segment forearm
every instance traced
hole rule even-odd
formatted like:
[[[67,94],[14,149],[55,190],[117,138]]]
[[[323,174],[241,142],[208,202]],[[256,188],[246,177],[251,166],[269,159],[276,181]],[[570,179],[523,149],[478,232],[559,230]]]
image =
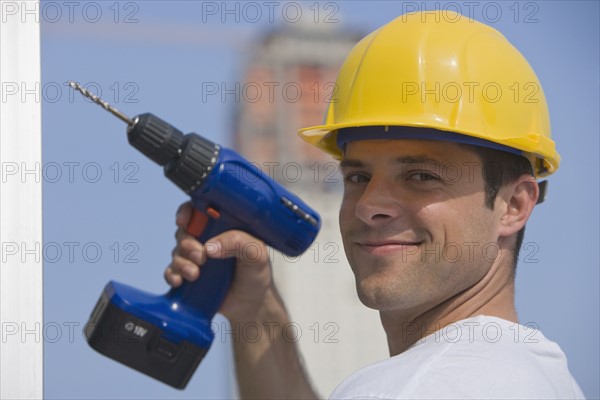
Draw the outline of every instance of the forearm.
[[[245,332],[255,331],[248,328],[258,329],[258,334],[247,338],[242,338],[234,342],[234,355],[240,395],[242,399],[316,399],[317,395],[312,388],[308,377],[302,365],[295,342],[286,336],[285,328],[289,326],[289,318],[279,294],[274,288],[267,293],[267,298],[260,309],[255,315],[247,316],[231,321]]]

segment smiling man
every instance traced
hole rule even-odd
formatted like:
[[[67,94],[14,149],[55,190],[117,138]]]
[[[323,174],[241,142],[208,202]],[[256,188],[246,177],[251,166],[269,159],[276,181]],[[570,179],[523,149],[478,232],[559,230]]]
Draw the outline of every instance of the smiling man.
[[[525,226],[536,204],[543,200],[543,185],[536,180],[557,170],[560,158],[551,137],[546,101],[538,79],[526,60],[498,31],[463,16],[428,12],[403,15],[364,38],[352,51],[342,67],[324,125],[301,130],[304,139],[339,159],[345,185],[339,221],[346,254],[355,276],[359,299],[368,307],[379,310],[388,341],[390,358],[352,374],[332,393],[331,398],[583,398],[581,391],[569,372],[566,359],[559,347],[533,328],[520,325],[514,303],[515,270]],[[178,244],[164,276],[172,286],[197,278],[206,257],[237,257],[236,276],[221,311],[232,323],[271,327],[270,333],[253,342],[235,341],[234,347],[240,394],[245,398],[316,398],[293,343],[285,340],[281,329],[290,319],[274,285],[266,249],[251,257],[238,250],[257,240],[240,231],[225,232],[203,246],[185,232],[191,206],[185,205],[178,214]]]

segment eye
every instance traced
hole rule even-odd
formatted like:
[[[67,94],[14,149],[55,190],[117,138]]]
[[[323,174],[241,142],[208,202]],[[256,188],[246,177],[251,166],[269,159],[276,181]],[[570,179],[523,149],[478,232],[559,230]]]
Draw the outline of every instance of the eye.
[[[419,171],[417,172],[409,172],[407,175],[407,180],[418,181],[439,181],[440,179],[438,176],[432,173]]]
[[[358,184],[359,183],[365,183],[369,181],[369,176],[363,173],[360,173],[357,172],[353,173],[349,173],[344,176],[344,181],[348,183]]]

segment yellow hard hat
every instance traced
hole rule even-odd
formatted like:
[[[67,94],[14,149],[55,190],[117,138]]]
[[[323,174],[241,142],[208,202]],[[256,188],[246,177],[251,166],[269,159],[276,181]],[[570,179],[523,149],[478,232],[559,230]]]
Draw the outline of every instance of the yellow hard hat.
[[[413,139],[422,131],[430,139],[432,131],[439,132],[437,139],[459,141],[504,149],[520,154],[531,160],[537,178],[551,174],[559,167],[560,159],[550,133],[550,123],[545,95],[536,74],[522,55],[502,34],[490,27],[462,15],[446,11],[404,14],[362,39],[352,50],[341,67],[323,125],[302,129],[298,132],[303,139],[339,159],[342,155],[337,139],[338,129],[383,126],[385,131],[398,131],[399,127],[409,128]]]

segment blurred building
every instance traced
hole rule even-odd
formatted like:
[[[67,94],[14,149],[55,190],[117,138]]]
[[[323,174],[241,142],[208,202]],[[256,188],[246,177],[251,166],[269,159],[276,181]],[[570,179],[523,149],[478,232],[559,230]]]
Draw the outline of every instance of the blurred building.
[[[337,216],[342,193],[342,184],[336,160],[302,141],[296,134],[298,128],[321,124],[331,96],[335,88],[335,80],[338,70],[346,56],[362,34],[337,30],[335,24],[302,25],[289,23],[287,29],[272,32],[266,35],[248,51],[249,59],[243,82],[239,83],[239,99],[236,112],[235,145],[240,152],[319,211],[323,220],[323,228],[313,246],[302,256],[292,260],[279,254],[273,254],[273,266],[276,283],[285,300],[293,322],[286,330],[289,340],[297,340],[307,368],[315,387],[321,396],[328,396],[341,380],[357,369],[370,363],[387,357],[387,345],[377,312],[364,307],[357,298],[353,275],[347,263],[340,236]]]

